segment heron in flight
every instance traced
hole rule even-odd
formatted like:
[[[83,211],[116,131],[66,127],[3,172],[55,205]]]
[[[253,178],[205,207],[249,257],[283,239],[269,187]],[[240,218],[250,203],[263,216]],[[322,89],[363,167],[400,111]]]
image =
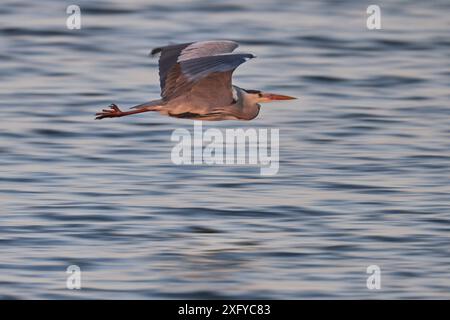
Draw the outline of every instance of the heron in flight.
[[[296,99],[289,96],[264,92],[257,90],[248,90],[232,85],[232,74],[237,67],[246,61],[256,56],[246,53],[231,53],[239,46],[235,41],[220,41],[206,41],[178,44],[152,49],[151,55],[160,54],[159,63],[159,70],[161,93],[161,99],[147,102],[133,107],[128,111],[121,111],[117,105],[112,104],[106,109],[96,114],[96,119],[113,118],[151,111],[155,111],[172,117],[202,120],[252,120],[257,116],[260,110],[260,103],[278,100],[285,100]]]

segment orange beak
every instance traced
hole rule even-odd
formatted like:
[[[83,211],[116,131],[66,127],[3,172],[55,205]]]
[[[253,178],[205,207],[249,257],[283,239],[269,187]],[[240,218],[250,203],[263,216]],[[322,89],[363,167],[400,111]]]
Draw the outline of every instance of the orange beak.
[[[297,99],[297,98],[285,95],[276,94],[270,93],[262,93],[261,102],[267,102],[279,100],[290,100]]]

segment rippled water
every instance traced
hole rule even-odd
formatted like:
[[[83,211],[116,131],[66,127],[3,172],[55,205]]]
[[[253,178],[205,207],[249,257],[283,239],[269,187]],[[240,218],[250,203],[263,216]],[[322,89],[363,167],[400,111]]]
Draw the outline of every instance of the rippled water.
[[[377,1],[382,11],[382,31],[366,29],[366,7],[374,1],[133,1],[76,1],[82,11],[82,30],[68,30],[65,25],[67,3],[47,0],[31,2],[3,1],[0,11],[0,96],[1,110],[0,143],[0,297],[5,298],[328,298],[450,298],[450,72],[449,1]],[[265,105],[254,122],[205,122],[204,128],[280,128],[280,172],[274,177],[261,177],[258,167],[214,166],[175,166],[170,159],[172,131],[177,128],[192,129],[192,121],[173,119],[150,113],[118,119],[94,121],[94,113],[112,102],[127,107],[159,96],[157,61],[146,56],[151,48],[169,43],[207,39],[232,39],[240,42],[242,51],[250,52],[259,57],[239,67],[234,80],[240,86],[298,96],[300,100]],[[82,269],[82,291],[66,290],[66,267],[75,263]],[[366,267],[374,263],[382,269],[382,288],[378,292],[366,289]]]

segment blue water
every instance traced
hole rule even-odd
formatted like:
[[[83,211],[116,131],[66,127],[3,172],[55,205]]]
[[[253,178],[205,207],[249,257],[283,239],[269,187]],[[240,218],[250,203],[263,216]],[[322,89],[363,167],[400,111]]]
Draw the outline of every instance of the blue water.
[[[0,8],[0,113],[0,297],[6,299],[82,299],[251,298],[309,299],[314,298],[450,298],[450,18],[448,1],[376,1],[381,8],[382,30],[366,29],[366,8],[372,1],[117,1],[76,1],[82,11],[82,30],[66,29],[66,3],[48,0],[25,3],[5,0]],[[113,102],[126,108],[159,97],[157,60],[147,56],[151,48],[171,43],[208,39],[233,39],[241,44],[240,50],[255,54],[258,58],[243,64],[234,75],[235,84],[248,89],[258,89],[296,96],[298,100],[264,105],[258,118],[250,122],[205,122],[204,128],[278,128],[280,132],[280,170],[276,176],[261,176],[258,166],[179,166],[172,164],[170,136],[175,128],[193,129],[192,122],[149,113],[122,118],[94,121],[94,113]],[[82,290],[66,289],[66,268],[74,263],[82,270]],[[375,264],[381,268],[381,290],[366,289],[366,267]]]

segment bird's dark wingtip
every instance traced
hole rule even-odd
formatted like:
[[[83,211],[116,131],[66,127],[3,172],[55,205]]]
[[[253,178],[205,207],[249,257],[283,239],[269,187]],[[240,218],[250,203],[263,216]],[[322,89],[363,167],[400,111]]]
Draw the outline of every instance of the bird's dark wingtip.
[[[162,51],[162,49],[160,46],[159,48],[155,48],[151,50],[150,55],[152,56],[156,55]]]

